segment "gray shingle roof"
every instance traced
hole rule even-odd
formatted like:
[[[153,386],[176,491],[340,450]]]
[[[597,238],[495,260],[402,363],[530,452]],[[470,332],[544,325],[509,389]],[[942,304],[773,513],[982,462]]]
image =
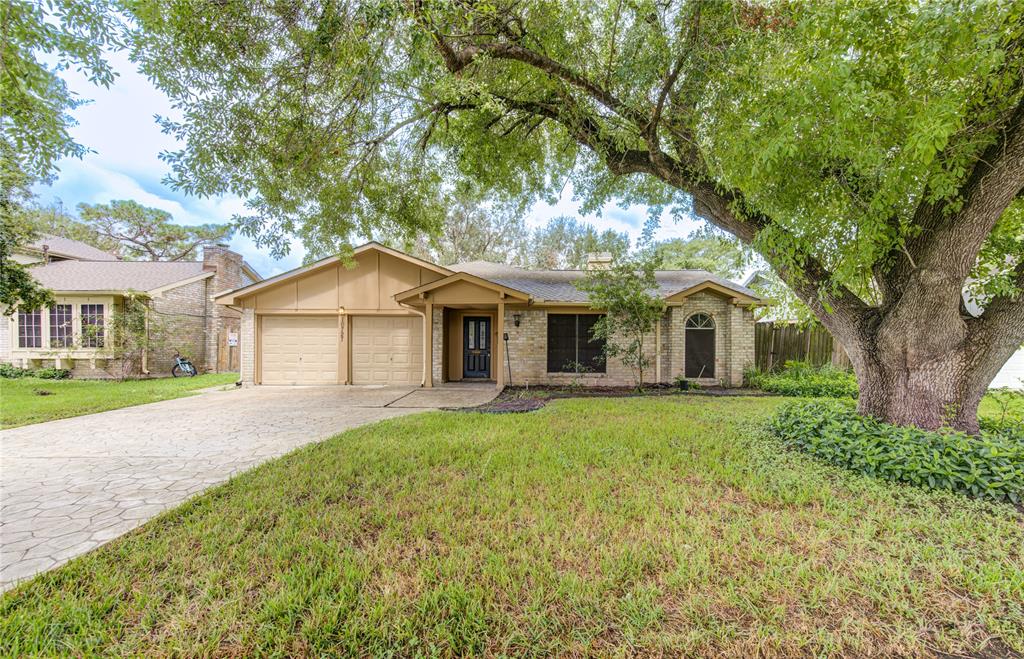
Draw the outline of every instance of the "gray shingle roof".
[[[149,291],[202,274],[204,265],[199,262],[85,261],[74,261],[68,260],[30,267],[31,275],[44,286],[55,291]]]
[[[48,234],[40,234],[38,239],[27,245],[30,249],[42,252],[44,246],[48,247],[51,254],[75,259],[93,261],[118,261],[118,256],[99,249],[83,242],[71,239]]]
[[[532,270],[485,261],[472,261],[447,266],[454,271],[467,273],[529,294],[539,300],[555,302],[587,302],[586,295],[574,287],[574,282],[585,275],[585,270]],[[655,273],[661,295],[667,297],[707,281],[712,282],[736,292],[757,299],[761,299],[754,291],[704,270],[660,270]]]

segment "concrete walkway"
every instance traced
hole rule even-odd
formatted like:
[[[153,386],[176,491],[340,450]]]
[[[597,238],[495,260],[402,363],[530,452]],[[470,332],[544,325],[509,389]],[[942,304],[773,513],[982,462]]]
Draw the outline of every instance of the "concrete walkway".
[[[263,387],[207,392],[200,395],[0,431],[0,590],[6,590],[21,580],[61,564],[131,530],[157,514],[238,473],[305,444],[322,440],[352,427],[429,409],[480,405],[496,395],[493,385],[426,389],[408,387]]]

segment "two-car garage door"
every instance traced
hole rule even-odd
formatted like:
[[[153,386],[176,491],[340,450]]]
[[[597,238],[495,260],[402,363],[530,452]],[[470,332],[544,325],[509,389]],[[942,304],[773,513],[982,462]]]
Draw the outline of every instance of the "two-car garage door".
[[[346,380],[339,376],[339,352],[341,346],[338,316],[263,316],[261,324],[261,383],[266,384],[333,384]],[[422,323],[420,317],[398,316],[356,316],[351,318],[351,367],[353,384],[418,384],[422,381],[423,358]]]

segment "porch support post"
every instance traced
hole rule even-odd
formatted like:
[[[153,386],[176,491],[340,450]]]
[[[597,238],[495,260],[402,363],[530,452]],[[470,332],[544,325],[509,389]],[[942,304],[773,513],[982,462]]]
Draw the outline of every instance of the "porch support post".
[[[505,305],[504,301],[499,301],[497,307],[497,346],[495,346],[499,354],[499,360],[494,360],[498,365],[497,373],[495,378],[497,390],[502,390],[505,385],[505,371],[506,373],[504,342],[504,327]]]
[[[655,371],[656,383],[662,383],[662,357],[661,334],[661,319],[657,318],[655,325]]]
[[[433,385],[432,377],[433,375],[433,303],[428,299],[425,305],[424,323],[425,323],[425,340],[424,351],[425,356],[424,373],[424,386],[430,389]]]

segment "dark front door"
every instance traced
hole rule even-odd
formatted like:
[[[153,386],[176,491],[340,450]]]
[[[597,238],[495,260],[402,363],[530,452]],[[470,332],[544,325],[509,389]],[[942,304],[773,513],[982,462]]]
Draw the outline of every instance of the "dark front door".
[[[491,350],[491,317],[466,316],[463,320],[464,330],[463,350],[464,354],[463,378],[490,378]]]

